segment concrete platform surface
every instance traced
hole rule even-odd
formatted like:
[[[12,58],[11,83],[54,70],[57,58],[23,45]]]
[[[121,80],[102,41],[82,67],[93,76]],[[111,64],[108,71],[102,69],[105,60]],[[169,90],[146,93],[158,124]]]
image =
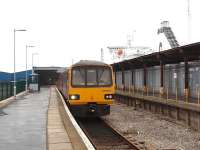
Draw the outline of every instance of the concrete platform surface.
[[[48,149],[51,150],[73,150],[72,144],[67,133],[65,129],[62,121],[61,118],[59,111],[57,98],[56,93],[57,95],[55,88],[51,88],[50,95],[50,100],[48,112],[48,127],[47,125]]]
[[[38,93],[30,94],[19,97],[16,100],[6,107],[2,109],[0,109],[0,150],[46,150],[46,128],[47,112],[50,93],[50,89],[48,88],[41,88],[41,91]]]

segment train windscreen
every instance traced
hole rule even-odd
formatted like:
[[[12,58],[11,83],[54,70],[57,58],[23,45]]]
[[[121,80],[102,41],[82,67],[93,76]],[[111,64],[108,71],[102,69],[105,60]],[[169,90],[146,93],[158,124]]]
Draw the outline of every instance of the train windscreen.
[[[86,85],[89,86],[97,86],[98,85],[97,82],[97,70],[95,69],[86,69]]]
[[[73,68],[72,73],[72,86],[104,86],[108,86],[112,85],[112,80],[111,69],[106,67],[100,67],[96,68]]]
[[[85,86],[85,70],[83,69],[73,69],[72,74],[72,85],[75,86]]]
[[[111,85],[112,83],[111,74],[111,70],[108,68],[99,68],[98,71],[98,77],[97,75],[98,79],[98,85],[103,86]]]

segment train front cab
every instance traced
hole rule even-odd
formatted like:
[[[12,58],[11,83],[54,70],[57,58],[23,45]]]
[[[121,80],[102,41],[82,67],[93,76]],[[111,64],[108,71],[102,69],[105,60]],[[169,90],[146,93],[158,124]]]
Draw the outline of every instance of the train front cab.
[[[96,86],[96,83],[92,83],[95,78],[94,76],[98,76],[98,72],[96,68],[90,68],[85,71],[87,75],[86,80],[87,83],[84,81],[77,80],[77,85],[75,79],[77,75],[77,72],[81,72],[81,68],[70,70],[70,75],[73,77],[70,77],[71,83],[70,81],[68,92],[69,90],[68,100],[70,107],[70,109],[74,116],[81,117],[95,117],[102,116],[110,114],[110,106],[113,102],[114,94],[114,83],[112,69],[111,67],[105,67],[104,70],[104,74],[100,76],[103,76],[101,81],[102,85],[100,85]],[[104,85],[102,84],[107,82],[106,81],[110,83]],[[109,71],[110,69],[110,74],[105,72]],[[89,85],[90,86],[85,86],[85,84]]]

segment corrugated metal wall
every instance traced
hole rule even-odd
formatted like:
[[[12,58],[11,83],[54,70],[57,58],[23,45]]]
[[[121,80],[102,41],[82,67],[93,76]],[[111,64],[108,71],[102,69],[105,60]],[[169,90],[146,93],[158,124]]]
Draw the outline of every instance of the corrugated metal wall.
[[[193,63],[193,64],[188,65],[190,66],[189,73],[189,81],[190,93],[191,97],[196,98],[198,97],[198,93],[200,90],[200,64]]]
[[[122,85],[122,72],[116,72],[116,83],[117,87],[121,87]]]
[[[168,89],[168,91],[169,97],[177,94],[177,95],[179,99],[184,97],[185,81],[185,68],[184,63],[180,63],[182,64],[175,64],[165,65],[164,68],[163,78],[164,82],[163,84],[165,92],[166,93]],[[197,101],[198,96],[198,92],[200,92],[200,63],[196,63],[192,62],[194,63],[189,63],[189,83],[190,97],[197,99],[194,101]],[[151,67],[147,68],[147,86],[150,92],[153,88],[155,90],[154,91],[159,93],[160,87],[160,66],[153,66],[155,67]],[[143,89],[144,81],[144,72],[143,68],[141,69],[135,69],[133,72],[133,85],[134,85],[136,89]],[[128,71],[124,71],[124,85],[127,90],[132,84],[132,70],[126,70]],[[116,83],[118,87],[122,87],[122,72],[116,72]]]
[[[125,82],[124,85],[125,83],[125,88],[129,88],[132,84],[132,73],[129,69],[128,71],[125,71],[124,74],[124,79],[125,77],[124,82]]]
[[[156,66],[154,67],[147,68],[147,87],[150,88],[148,89],[152,91],[154,88],[155,92],[159,92],[160,88],[160,66]]]
[[[135,87],[139,89],[143,89],[144,85],[143,87],[144,83],[144,73],[143,69],[136,69],[134,73],[134,75]]]
[[[164,85],[165,89],[168,89],[169,94],[171,94],[175,95],[177,90],[178,93],[176,93],[180,96],[184,96],[185,79],[185,70],[183,65],[179,65],[175,64],[176,65],[166,65],[164,71]]]

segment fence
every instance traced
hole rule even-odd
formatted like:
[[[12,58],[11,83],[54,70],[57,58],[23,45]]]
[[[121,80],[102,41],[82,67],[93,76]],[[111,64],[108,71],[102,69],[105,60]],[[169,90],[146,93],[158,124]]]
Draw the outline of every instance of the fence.
[[[156,90],[156,88],[152,87],[154,88],[146,87],[142,88],[138,88],[133,85],[132,85],[127,88],[126,89],[124,85],[118,86],[120,85],[116,85],[116,89],[120,91],[128,92],[130,94],[138,94],[144,96],[151,96],[163,98],[167,99],[171,99],[179,101],[183,101],[191,103],[195,103],[200,104],[200,88],[196,88],[195,92],[197,93],[193,94],[196,97],[189,96],[188,98],[190,99],[185,99],[187,98],[183,95],[181,95],[178,93],[179,89],[177,87],[175,90],[175,94],[169,93],[170,89],[168,88],[163,88],[162,91],[163,94],[161,94],[161,92]]]
[[[117,71],[116,74],[116,86],[120,89],[122,89],[128,91],[132,91],[139,94],[151,96],[156,96],[161,97],[168,99],[182,100],[200,104],[200,65],[199,61],[197,62],[189,62],[188,78],[189,84],[188,82],[189,86],[186,90],[185,87],[185,70],[184,63],[176,64],[165,65],[164,67],[163,76],[163,86],[161,87],[160,78],[161,80],[161,74],[160,70],[161,70],[160,66],[155,66],[146,68],[146,76],[144,77],[144,69],[140,69],[128,70],[124,71],[124,77],[122,80],[122,71]],[[144,85],[144,78],[147,78],[146,79],[146,85]],[[124,81],[124,83],[121,82]]]
[[[14,86],[13,82],[0,82],[0,101],[10,97],[13,96],[13,86]],[[21,93],[19,92],[25,91],[25,86],[26,82],[24,81],[17,81],[16,84],[16,93]]]

